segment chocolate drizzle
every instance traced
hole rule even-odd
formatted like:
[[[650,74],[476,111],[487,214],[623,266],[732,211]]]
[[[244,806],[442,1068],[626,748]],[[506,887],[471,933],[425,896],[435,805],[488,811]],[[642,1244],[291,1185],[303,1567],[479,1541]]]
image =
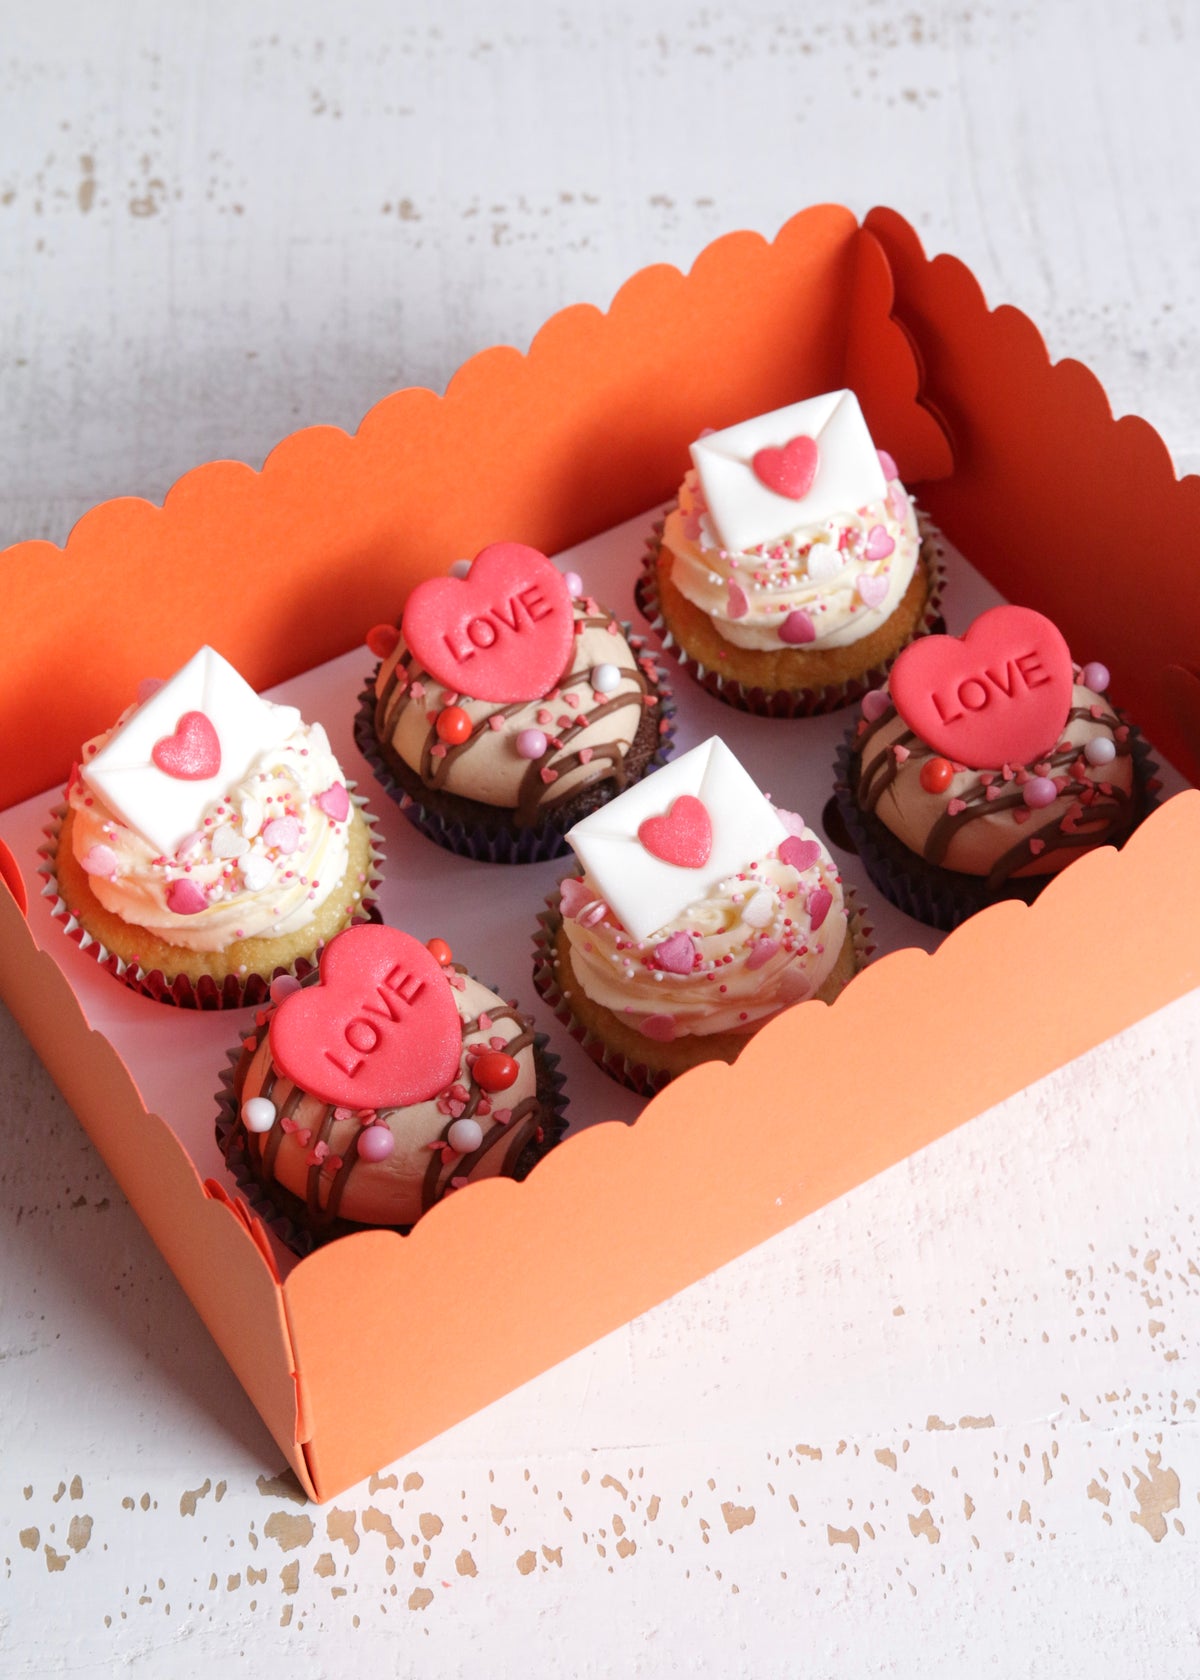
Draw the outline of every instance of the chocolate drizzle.
[[[520,782],[515,809],[518,825],[530,827],[539,815],[573,799],[582,785],[574,773],[586,768],[590,773],[583,786],[611,781],[617,793],[626,787],[626,758],[633,740],[604,743],[593,748],[586,763],[579,750],[568,743],[564,727],[561,740],[552,725],[537,725],[547,736],[547,752],[528,763]],[[439,741],[435,723],[430,723],[422,745],[418,775],[428,788],[443,789],[451,769],[494,732],[491,720],[499,718],[509,722],[534,707],[539,711],[559,704],[559,691],[579,686],[591,694],[590,672],[595,662],[578,663],[580,637],[588,630],[606,628],[615,621],[607,614],[588,614],[595,603],[575,602],[575,639],[570,660],[549,695],[538,701],[524,700],[495,708],[473,725],[471,733],[462,743],[446,744]],[[375,707],[375,729],[380,742],[392,743],[401,718],[412,698],[412,683],[430,682],[445,687],[415,662],[406,648],[384,679]],[[632,707],[644,708],[650,700],[650,682],[637,664],[617,666],[622,681],[634,684],[636,692],[595,699],[594,704],[563,709],[573,711],[569,734],[572,741],[602,719]]]
[[[1069,776],[1053,804],[1043,809],[1054,814],[1039,827],[1034,824],[1035,811],[1030,810],[1030,829],[996,859],[986,878],[988,887],[996,889],[1045,853],[1097,844],[1121,837],[1133,815],[1133,802],[1127,793],[1103,777]],[[856,743],[860,766],[856,799],[862,810],[872,815],[905,764],[920,763],[939,755],[907,728],[871,753],[878,736],[900,717],[891,705],[862,732]],[[991,774],[988,781],[958,796],[963,806],[952,814],[947,806],[932,825],[920,853],[929,864],[943,867],[952,842],[960,832],[982,818],[1025,807],[1023,785],[1010,776],[999,793]],[[1009,766],[1010,771],[1051,776],[1067,770],[1082,758],[1085,745],[1066,742],[1061,734],[1056,748],[1028,766]],[[1120,740],[1121,720],[1109,710],[1093,705],[1072,707],[1063,723],[1064,731],[1077,721],[1093,721],[1109,729],[1118,758],[1132,756],[1128,735]],[[1054,808],[1062,798],[1073,802],[1065,816]],[[907,755],[902,761],[893,750],[899,746]]]

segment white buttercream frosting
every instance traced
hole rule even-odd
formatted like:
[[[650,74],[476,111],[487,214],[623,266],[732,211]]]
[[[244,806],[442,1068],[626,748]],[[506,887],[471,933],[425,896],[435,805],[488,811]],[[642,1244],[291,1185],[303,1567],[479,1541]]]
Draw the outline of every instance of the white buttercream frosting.
[[[899,605],[913,577],[921,549],[915,506],[897,477],[891,477],[886,498],[815,525],[800,525],[780,538],[740,553],[725,549],[704,504],[696,473],[690,470],[681,488],[678,505],[667,517],[662,542],[672,556],[671,579],[680,592],[712,620],[721,636],[734,645],[752,650],[819,649],[850,645],[876,630]],[[807,615],[809,626],[794,618],[787,634],[779,634],[792,614]]]
[[[817,844],[817,857],[802,870],[782,861],[777,850],[751,861],[645,940],[634,940],[600,898],[586,874],[563,882],[563,921],[575,977],[588,997],[658,1040],[749,1030],[786,1006],[815,995],[832,971],[847,935],[847,916],[840,876],[823,844],[799,819],[780,812],[794,839]],[[686,965],[689,940],[693,951],[691,972],[678,972]]]
[[[74,853],[99,903],[127,923],[149,930],[167,943],[196,951],[217,951],[242,938],[286,936],[306,926],[346,873],[353,804],[347,797],[344,820],[328,814],[317,801],[345,780],[320,724],[302,725],[277,746],[255,759],[243,778],[207,809],[199,827],[167,858],[147,838],[121,821],[81,779],[75,776],[68,791]],[[204,907],[182,914],[170,906],[173,888],[186,881],[204,897]],[[130,708],[113,728],[84,745],[83,763],[102,748],[137,709]]]

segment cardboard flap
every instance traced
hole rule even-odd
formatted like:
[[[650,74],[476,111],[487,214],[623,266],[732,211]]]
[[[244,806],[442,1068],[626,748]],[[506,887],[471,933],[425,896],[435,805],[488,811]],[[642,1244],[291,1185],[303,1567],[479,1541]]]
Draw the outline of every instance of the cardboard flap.
[[[1200,780],[1200,752],[1160,675],[1165,664],[1190,669],[1200,661],[1200,478],[1177,479],[1165,444],[1149,424],[1133,415],[1115,419],[1098,379],[1077,361],[1052,362],[1036,326],[1022,313],[1006,305],[990,311],[977,281],[957,258],[926,258],[913,229],[891,210],[873,210],[865,223],[887,252],[896,286],[896,309],[919,343],[929,399],[945,415],[955,445],[954,476],[930,485],[924,497],[931,512],[968,559],[1011,600],[1045,612],[1064,631],[1076,661],[1100,660],[1114,672],[1112,696],[1191,780]],[[1140,580],[1148,560],[1153,577]]]
[[[322,1498],[434,1433],[1200,983],[1200,882],[1192,862],[1200,843],[1200,793],[1187,792],[1155,812],[1121,851],[1099,848],[1052,882],[1033,906],[1003,902],[964,923],[932,956],[911,948],[886,956],[859,975],[831,1008],[807,1004],[787,1011],[756,1035],[733,1067],[711,1062],[678,1079],[649,1104],[635,1126],[603,1125],[564,1141],[522,1186],[500,1179],[469,1187],[431,1210],[408,1239],[381,1231],[343,1239],[305,1259],[283,1284],[312,1427],[309,1463]],[[1148,879],[1171,916],[1120,921],[1095,907],[1133,902]],[[358,1428],[352,1434],[333,1426],[352,1394]],[[404,1434],[398,1440],[392,1396],[404,1394]],[[938,1022],[935,1054],[922,1023]]]
[[[859,243],[847,334],[843,384],[855,390],[876,446],[891,453],[902,479],[910,485],[946,476],[954,469],[951,445],[939,417],[921,404],[922,371],[914,344],[904,327],[893,317],[894,289],[887,258],[878,240],[865,229]]]
[[[89,1027],[66,977],[48,954],[40,952],[12,895],[0,886],[0,993],[53,1076],[155,1243],[177,1277],[276,1440],[300,1475],[308,1474],[296,1441],[296,1409],[291,1377],[293,1358],[278,1280],[245,1222],[225,1199],[208,1195],[185,1151],[163,1119],[146,1111],[131,1075],[108,1041]]]

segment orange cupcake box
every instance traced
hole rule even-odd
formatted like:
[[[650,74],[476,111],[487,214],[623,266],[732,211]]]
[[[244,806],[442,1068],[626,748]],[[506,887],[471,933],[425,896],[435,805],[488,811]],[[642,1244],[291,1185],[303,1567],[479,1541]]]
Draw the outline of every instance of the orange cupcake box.
[[[23,745],[0,764],[0,808],[64,781],[80,742],[116,717],[149,644],[167,670],[211,640],[261,689],[357,646],[367,625],[393,615],[403,590],[502,533],[553,554],[672,495],[696,433],[845,384],[856,388],[869,423],[937,522],[995,587],[1057,620],[1073,646],[1103,649],[1118,700],[1191,782],[1200,777],[1200,480],[1176,481],[1163,441],[1139,418],[1114,419],[1095,376],[1072,360],[1052,365],[1034,325],[1011,307],[989,310],[971,273],[953,257],[927,258],[899,215],[820,206],[794,217],[773,243],[739,232],[709,246],[686,277],[662,265],[635,275],[605,314],[581,305],[552,318],[525,355],[500,347],[468,361],[442,398],[414,389],[383,400],[354,435],[313,427],[281,442],[260,472],[225,461],[186,474],[159,508],[132,498],[104,503],[80,520],[65,548],[25,542],[3,555],[9,643],[0,681],[0,738]],[[321,1501],[1200,982],[1200,794],[1188,790],[1151,815],[1121,853],[1101,849],[1073,865],[1031,907],[1003,902],[967,922],[935,951],[898,950],[863,972],[832,1007],[791,1009],[761,1031],[734,1065],[705,1064],[650,1102],[635,1126],[601,1125],[566,1140],[523,1186],[495,1179],[435,1207],[409,1237],[370,1231],[328,1245],[279,1278],[263,1228],[219,1182],[203,1182],[168,1124],[143,1106],[130,1071],[86,1018],[61,969],[33,938],[17,860],[0,844],[0,989],[227,1357],[310,1496]],[[752,1115],[755,1147],[729,1160],[728,1126]],[[1137,589],[1129,558],[1156,549],[1154,589]],[[506,1287],[479,1296],[500,1255]],[[54,711],[45,710],[45,672],[58,672]],[[1152,891],[1152,914],[1129,914]]]

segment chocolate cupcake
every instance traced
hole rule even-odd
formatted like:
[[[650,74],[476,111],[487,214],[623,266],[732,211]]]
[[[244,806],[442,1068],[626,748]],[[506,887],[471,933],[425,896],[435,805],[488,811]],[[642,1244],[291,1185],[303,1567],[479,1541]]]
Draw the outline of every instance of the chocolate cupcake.
[[[535,861],[562,854],[564,831],[667,758],[672,735],[670,696],[644,643],[585,593],[577,575],[562,575],[542,554],[522,544],[503,543],[487,547],[459,575],[428,581],[412,592],[399,627],[378,626],[367,640],[382,660],[356,720],[356,740],[384,786],[420,830],[449,849],[476,858],[507,862]]]

